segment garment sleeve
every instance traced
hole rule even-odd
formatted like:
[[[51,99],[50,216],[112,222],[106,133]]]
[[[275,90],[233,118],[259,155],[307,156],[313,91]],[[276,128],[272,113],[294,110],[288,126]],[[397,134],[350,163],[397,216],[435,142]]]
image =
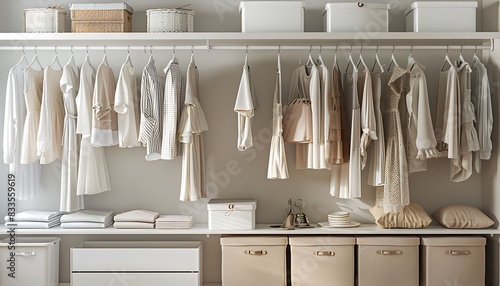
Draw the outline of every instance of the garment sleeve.
[[[97,120],[100,120],[108,114],[110,113],[111,109],[108,98],[107,99],[106,93],[103,86],[98,84],[96,84],[94,92],[93,103],[93,105],[94,115]]]
[[[149,79],[147,74],[143,74],[141,82],[141,98],[140,102],[141,118],[140,130],[139,139],[142,143],[147,144],[150,137],[151,137],[154,123],[152,116],[152,106],[150,90],[150,84]]]
[[[8,76],[6,91],[5,111],[4,118],[3,150],[4,160],[4,164],[13,164],[15,160],[16,144],[16,140],[17,136],[19,136],[17,128],[16,120],[22,120],[17,118],[16,109],[14,105],[14,99],[16,90],[13,72],[11,71]]]
[[[114,110],[119,114],[125,114],[127,113],[130,102],[128,102],[128,98],[127,94],[126,83],[124,79],[124,70],[123,67],[119,75],[117,87],[115,93],[115,99]]]
[[[360,148],[362,159],[362,168],[364,169],[366,165],[367,157],[367,149],[372,139],[373,140],[378,140],[376,132],[376,118],[374,109],[373,94],[371,75],[368,71],[365,75],[363,90],[363,95],[361,109],[361,125],[363,133],[361,137],[361,143]]]
[[[40,118],[38,133],[37,140],[37,155],[42,157],[45,153],[50,147],[52,143],[52,134],[51,113],[47,88],[47,83],[44,79],[43,90]]]
[[[480,149],[480,158],[483,160],[490,160],[493,145],[491,139],[493,127],[493,117],[492,113],[491,92],[487,72],[485,68],[482,80],[482,85],[480,97],[482,108],[481,119],[479,126],[482,130],[482,137]]]
[[[414,82],[418,84],[418,93],[417,91],[418,100],[417,123],[417,130],[416,145],[418,150],[417,159],[422,160],[439,157],[441,153],[436,149],[437,141],[435,136],[433,127],[428,96],[428,89],[425,75],[420,72]]]

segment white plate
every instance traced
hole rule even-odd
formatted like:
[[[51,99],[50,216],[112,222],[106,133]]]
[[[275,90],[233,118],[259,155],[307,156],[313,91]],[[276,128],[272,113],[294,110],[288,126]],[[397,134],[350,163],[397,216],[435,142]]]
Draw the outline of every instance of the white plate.
[[[350,214],[349,212],[339,211],[337,212],[333,212],[328,214],[329,217],[342,217],[349,216]]]
[[[324,222],[318,223],[319,226],[325,228],[349,228],[358,227],[362,224],[357,222],[351,221],[351,223],[350,224],[342,225],[337,225],[333,226],[328,223],[329,222]]]

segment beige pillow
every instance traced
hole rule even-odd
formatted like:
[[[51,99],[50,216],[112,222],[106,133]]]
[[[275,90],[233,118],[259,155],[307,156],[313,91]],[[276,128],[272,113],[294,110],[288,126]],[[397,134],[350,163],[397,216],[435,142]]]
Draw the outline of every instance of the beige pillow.
[[[448,228],[459,229],[478,229],[487,228],[493,225],[495,222],[488,217],[478,209],[474,207],[465,205],[450,205],[441,208],[434,212],[432,215],[435,220],[442,225]]]
[[[402,212],[398,213],[385,213],[383,207],[378,207],[376,206],[370,209],[371,214],[374,216],[376,224],[384,228],[406,228],[410,229],[423,228],[427,227],[432,221],[432,220],[425,211],[418,203],[413,202],[406,206]]]

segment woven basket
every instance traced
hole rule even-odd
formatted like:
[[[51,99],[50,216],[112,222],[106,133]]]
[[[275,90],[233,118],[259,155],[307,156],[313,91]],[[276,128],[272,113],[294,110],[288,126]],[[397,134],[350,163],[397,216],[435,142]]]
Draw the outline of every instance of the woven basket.
[[[193,25],[194,11],[187,9],[182,9],[155,9],[147,10],[147,29],[149,33],[189,32],[193,32]]]
[[[25,14],[25,20],[24,31],[27,33],[64,33],[65,31],[66,10],[61,8],[57,8],[53,8],[39,9],[25,9],[24,16]]]
[[[72,19],[71,28],[72,32],[77,33],[109,33],[132,32],[132,14],[126,10],[71,10],[71,21]]]

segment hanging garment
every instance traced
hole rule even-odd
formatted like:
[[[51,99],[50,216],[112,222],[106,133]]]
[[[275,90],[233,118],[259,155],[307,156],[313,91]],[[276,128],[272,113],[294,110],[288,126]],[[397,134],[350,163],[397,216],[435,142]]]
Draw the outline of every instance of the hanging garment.
[[[409,91],[406,97],[407,119],[407,139],[408,169],[409,173],[421,172],[427,170],[427,159],[436,158],[440,157],[441,153],[436,149],[437,143],[433,127],[429,104],[427,83],[423,68],[412,56],[408,59],[409,82]]]
[[[202,198],[206,198],[205,173],[205,165],[203,139],[202,133],[208,130],[208,126],[199,99],[199,73],[192,54],[190,63],[188,67],[186,82],[186,93],[184,107],[179,128],[179,141],[183,143],[181,187],[180,198],[181,201],[194,201]]]
[[[141,83],[141,117],[139,137],[139,141],[145,144],[147,148],[147,152],[145,157],[147,161],[159,160],[161,157],[161,152],[162,146],[160,102],[163,102],[163,89],[158,77],[153,57],[150,57],[150,59],[143,71]]]
[[[137,83],[133,67],[130,61],[126,61],[121,68],[116,88],[114,109],[117,113],[118,127],[118,137],[119,147],[124,148],[131,148],[141,146],[140,142],[138,140],[139,134],[140,112],[139,99],[137,89]]]
[[[93,147],[91,144],[92,122],[93,115],[92,102],[94,92],[95,80],[95,69],[90,63],[88,56],[80,70],[80,81],[78,94],[76,98],[77,114],[77,122],[76,133],[82,135],[79,160],[77,188],[77,195],[89,195],[101,193],[110,190],[111,188],[104,151],[104,147]]]
[[[51,163],[57,159],[62,159],[62,137],[64,126],[64,121],[65,113],[62,92],[60,86],[60,82],[62,74],[62,70],[55,70],[50,66],[44,69],[43,92],[42,99],[40,120],[37,139],[37,155],[40,156],[40,164],[47,164]]]
[[[22,61],[10,69],[7,82],[4,121],[3,146],[3,153],[4,163],[9,165],[9,174],[15,175],[16,185],[16,198],[20,200],[25,200],[33,198],[39,195],[40,189],[40,165],[36,155],[36,132],[39,119],[41,90],[35,91],[29,91],[29,95],[34,95],[33,99],[24,93],[24,73],[23,71],[26,66],[26,62]],[[27,161],[28,164],[23,164],[22,155],[24,149],[30,149],[35,159],[31,162]],[[38,72],[39,78],[38,82],[36,77],[31,80],[27,79],[28,88],[32,87],[36,89],[36,82],[41,85],[43,72]],[[23,129],[27,129],[27,136],[31,135],[33,141],[27,143],[26,148],[23,144]],[[36,108],[33,107],[33,100]],[[31,70],[29,67],[27,71]]]
[[[282,96],[281,69],[280,57],[278,55],[278,66],[273,103],[273,135],[271,140],[267,179],[288,179],[289,177],[286,156],[284,141],[282,136],[283,132]]]
[[[480,151],[474,152],[474,163],[476,172],[481,173],[481,160],[489,160],[491,156],[492,146],[492,141],[491,139],[493,127],[493,122],[492,107],[490,86],[489,82],[487,69],[477,56],[475,55],[473,59],[472,70],[472,100],[475,106],[476,120],[475,126],[478,134],[479,147]]]
[[[471,84],[472,70],[469,64],[459,60],[456,64],[459,78],[460,90],[460,99],[462,104],[461,109],[462,119],[461,117],[460,157],[459,161],[461,165],[461,168],[456,170],[455,176],[451,178],[452,181],[457,182],[462,182],[468,179],[472,175],[473,169],[473,152],[480,150],[478,138],[476,130],[474,127],[474,122],[476,121],[473,104],[471,100]]]
[[[450,66],[450,69],[446,71],[442,71],[440,75],[437,102],[435,132],[439,151],[443,151],[443,156],[447,156],[452,161],[450,165],[450,179],[453,178],[461,171],[462,167],[460,156],[461,120],[460,84],[457,70],[455,66]]]
[[[251,78],[251,72],[248,63],[248,55],[245,59],[245,63],[242,76],[240,83],[234,110],[238,115],[238,137],[237,144],[238,150],[243,151],[253,147],[253,140],[251,122],[255,111],[259,106],[257,95]]]
[[[381,105],[382,86],[381,79],[381,73],[371,73],[372,79],[373,101],[373,106],[375,114],[376,126],[376,137],[379,139],[372,142],[368,149],[369,167],[368,184],[372,186],[383,186],[385,182],[385,139],[384,134],[383,119],[380,105]]]
[[[166,77],[165,90],[163,108],[163,114],[160,115],[163,119],[163,131],[161,155],[161,159],[168,160],[172,160],[181,155],[181,146],[177,137],[178,133],[179,123],[181,116],[181,108],[184,104],[183,87],[183,81],[181,69],[180,69],[177,58],[174,57],[164,70]]]
[[[320,124],[319,133],[319,143],[315,145],[309,145],[309,148],[313,148],[308,153],[312,152],[313,156],[312,165],[317,169],[331,169],[330,164],[327,159],[327,151],[326,151],[330,120],[329,119],[330,114],[329,113],[328,101],[331,94],[331,90],[330,75],[328,69],[321,58],[317,61],[318,63],[318,68],[320,80],[320,93],[319,126]],[[311,161],[310,157],[308,161]]]
[[[396,66],[392,73],[388,73],[388,81],[385,98],[384,123],[386,146],[385,186],[377,188],[376,192],[377,206],[383,207],[386,213],[398,213],[406,206],[410,204],[408,173],[407,161],[401,125],[400,113],[398,108],[403,90],[404,77],[408,70]]]
[[[115,80],[113,72],[111,68],[104,62],[97,68],[93,98],[93,110],[92,125],[91,144],[95,147],[102,147],[118,145],[118,123],[117,114],[114,109],[115,85]]]
[[[358,90],[359,73],[356,67],[350,74],[346,73],[345,75],[346,91],[347,96],[351,102],[350,106],[351,114],[351,130],[349,172],[349,186],[348,195],[340,198],[361,198],[362,193],[361,174],[361,154],[360,150],[361,138],[361,119],[359,99],[359,94],[361,94]]]
[[[44,71],[37,71],[29,67],[24,72],[24,80],[25,84],[24,93],[27,113],[23,130],[21,153],[21,164],[29,164],[34,163],[39,160],[39,156],[37,154],[37,140],[40,118],[41,106],[43,91],[43,81]]]
[[[366,163],[368,156],[368,148],[372,140],[378,140],[377,134],[376,117],[374,109],[373,90],[371,73],[369,69],[365,69],[359,79],[358,84],[358,93],[360,93],[361,103],[361,107],[360,111],[361,115],[361,127],[363,132],[361,137],[360,148],[360,152],[362,159],[362,169],[366,168]]]
[[[64,120],[62,165],[61,178],[61,186],[60,211],[65,212],[72,212],[83,208],[83,196],[77,196],[78,169],[78,149],[80,141],[76,133],[77,117],[77,109],[75,100],[79,87],[79,81],[78,77],[79,71],[73,56],[71,56],[70,61],[64,66],[60,84],[63,95],[64,106],[66,112]]]

